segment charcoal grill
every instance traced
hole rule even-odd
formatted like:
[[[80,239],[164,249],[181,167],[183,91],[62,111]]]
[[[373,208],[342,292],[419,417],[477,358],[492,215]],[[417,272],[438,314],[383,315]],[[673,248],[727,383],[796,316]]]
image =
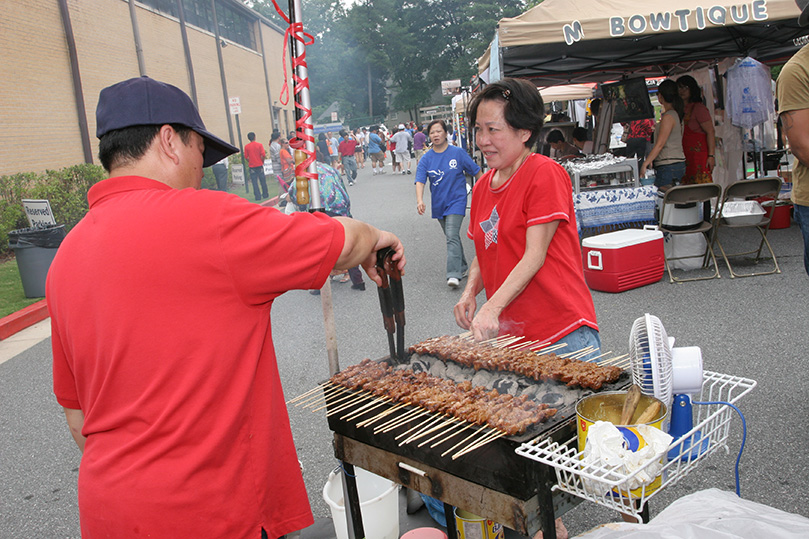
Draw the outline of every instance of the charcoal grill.
[[[356,426],[360,419],[351,416],[353,411],[364,404],[360,402],[337,413],[328,415],[329,428],[334,432],[334,455],[342,462],[345,469],[346,505],[350,510],[349,534],[354,533],[354,538],[363,538],[360,504],[353,469],[355,465],[407,487],[442,501],[445,507],[449,537],[456,537],[455,523],[450,506],[456,506],[498,522],[524,535],[532,536],[541,529],[547,539],[555,539],[555,517],[564,513],[580,502],[580,498],[552,488],[556,483],[554,470],[546,464],[522,457],[515,452],[524,442],[538,438],[564,443],[576,436],[575,404],[567,404],[546,422],[533,425],[522,435],[501,437],[454,460],[449,454],[442,456],[450,442],[436,446],[400,443],[396,438],[399,433],[424,422],[424,418],[413,418],[392,431],[375,433],[373,428]],[[393,365],[409,361],[404,349],[404,299],[400,274],[391,259],[392,251],[379,253],[377,268],[384,282],[378,293],[391,354],[381,360]],[[625,389],[631,381],[625,372],[617,382],[605,385],[602,391]],[[390,414],[406,414],[406,407]],[[564,384],[558,384],[558,391],[565,391]]]

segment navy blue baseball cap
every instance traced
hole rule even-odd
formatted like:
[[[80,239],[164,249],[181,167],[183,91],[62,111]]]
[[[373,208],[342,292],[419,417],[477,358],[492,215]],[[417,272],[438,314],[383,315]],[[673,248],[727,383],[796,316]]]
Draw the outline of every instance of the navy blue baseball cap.
[[[796,0],[796,4],[801,11],[798,21],[800,26],[805,26],[809,25],[809,0]]]
[[[203,167],[211,166],[227,156],[239,152],[237,148],[207,131],[196,107],[188,95],[177,87],[143,76],[117,83],[101,90],[96,111],[96,136],[100,138],[111,131],[134,126],[151,125],[179,124],[190,128],[202,137],[205,145]]]

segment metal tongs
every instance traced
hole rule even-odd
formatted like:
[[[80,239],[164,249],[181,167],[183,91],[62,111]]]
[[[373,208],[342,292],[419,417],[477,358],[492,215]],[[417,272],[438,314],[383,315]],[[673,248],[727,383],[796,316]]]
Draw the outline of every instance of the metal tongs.
[[[389,348],[391,357],[401,363],[405,360],[404,329],[405,324],[404,297],[400,271],[392,257],[395,251],[389,248],[385,248],[377,251],[377,259],[376,268],[382,280],[382,286],[378,287],[378,291],[385,329],[388,335]],[[394,343],[394,333],[397,335]]]

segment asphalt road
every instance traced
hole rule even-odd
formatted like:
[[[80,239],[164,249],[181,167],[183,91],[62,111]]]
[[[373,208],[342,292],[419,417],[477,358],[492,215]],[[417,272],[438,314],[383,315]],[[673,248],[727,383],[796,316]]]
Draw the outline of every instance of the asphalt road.
[[[706,370],[753,378],[759,386],[740,403],[747,420],[747,439],[740,467],[742,497],[809,517],[804,491],[809,481],[809,471],[804,462],[809,444],[806,422],[809,417],[807,359],[809,327],[809,278],[803,271],[800,233],[796,226],[770,232],[783,274],[732,280],[722,264],[722,279],[673,285],[668,280],[619,294],[593,292],[605,352],[626,353],[632,321],[647,312],[658,315],[679,346],[701,346]],[[80,456],[66,428],[62,413],[51,393],[49,338],[0,365],[0,538],[79,537],[75,486]],[[374,177],[366,167],[351,190],[353,216],[397,233],[406,245],[408,261],[404,282],[408,345],[433,336],[458,333],[451,311],[461,292],[448,289],[444,281],[445,247],[440,227],[432,218],[416,215],[413,176],[387,174]],[[288,399],[305,392],[328,376],[320,297],[296,290],[279,298],[272,309],[273,331],[282,380]],[[355,291],[346,284],[333,284],[340,364],[346,367],[368,357],[376,359],[387,355],[387,343],[375,290]],[[289,415],[315,518],[326,519],[330,514],[321,491],[334,464],[330,433],[323,414],[292,408]],[[688,477],[657,495],[651,502],[652,516],[678,497],[709,487],[734,490],[734,466],[741,439],[741,423],[732,420],[728,454],[715,454]],[[601,523],[617,520],[615,513],[584,502],[564,516],[572,535]],[[402,521],[402,532],[413,527],[416,520]],[[464,238],[468,256],[473,246]],[[328,537],[328,532],[308,537]]]

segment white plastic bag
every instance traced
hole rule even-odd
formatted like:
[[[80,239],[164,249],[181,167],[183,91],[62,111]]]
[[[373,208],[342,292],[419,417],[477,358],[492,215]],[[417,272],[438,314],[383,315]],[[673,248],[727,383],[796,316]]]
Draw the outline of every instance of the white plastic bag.
[[[669,265],[672,269],[689,270],[700,269],[703,265],[703,256],[707,247],[707,242],[703,233],[698,232],[690,234],[666,234],[664,246],[665,256],[669,259],[675,257],[698,255],[693,258],[687,258],[679,260],[669,260]]]
[[[809,536],[809,519],[800,515],[789,513],[764,505],[737,497],[735,493],[714,489],[707,489],[681,498],[671,504],[647,524],[611,523],[600,526],[576,537],[583,539],[762,539],[803,539]]]

